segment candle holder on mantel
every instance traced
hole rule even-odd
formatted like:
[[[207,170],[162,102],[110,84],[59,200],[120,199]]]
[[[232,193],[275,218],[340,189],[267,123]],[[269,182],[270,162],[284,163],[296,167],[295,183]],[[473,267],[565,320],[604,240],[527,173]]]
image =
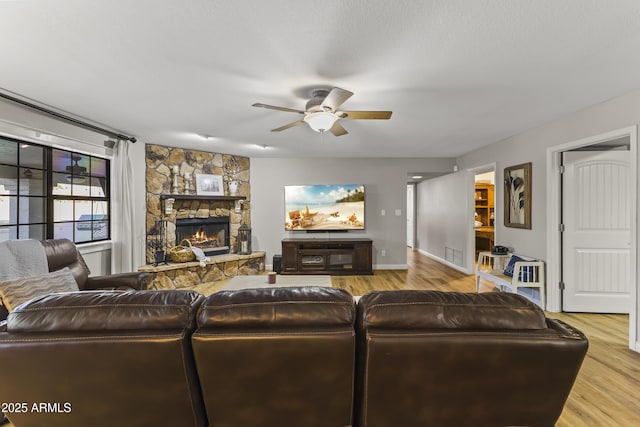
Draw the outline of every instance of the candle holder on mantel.
[[[185,184],[184,194],[188,195],[193,193],[192,192],[193,188],[192,187],[192,178],[190,173],[186,172],[185,171],[184,178],[184,186]]]
[[[179,194],[179,188],[178,179],[180,175],[179,172],[179,167],[175,164],[172,169],[173,178],[172,182],[172,186],[171,193],[174,194]]]

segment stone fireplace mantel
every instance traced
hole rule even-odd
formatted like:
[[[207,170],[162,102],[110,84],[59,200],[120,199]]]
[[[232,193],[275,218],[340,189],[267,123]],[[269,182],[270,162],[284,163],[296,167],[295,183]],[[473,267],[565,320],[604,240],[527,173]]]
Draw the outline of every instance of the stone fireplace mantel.
[[[178,200],[199,200],[222,201],[227,201],[246,200],[246,196],[206,196],[191,194],[163,194],[159,196],[161,200],[172,198]]]

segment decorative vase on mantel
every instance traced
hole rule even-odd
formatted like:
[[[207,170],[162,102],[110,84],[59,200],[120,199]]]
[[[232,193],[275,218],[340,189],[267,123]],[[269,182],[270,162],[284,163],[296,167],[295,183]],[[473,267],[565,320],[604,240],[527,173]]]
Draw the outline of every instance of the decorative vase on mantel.
[[[234,180],[235,181],[229,181],[228,184],[229,195],[232,196],[233,196],[237,195],[238,189],[238,182]]]

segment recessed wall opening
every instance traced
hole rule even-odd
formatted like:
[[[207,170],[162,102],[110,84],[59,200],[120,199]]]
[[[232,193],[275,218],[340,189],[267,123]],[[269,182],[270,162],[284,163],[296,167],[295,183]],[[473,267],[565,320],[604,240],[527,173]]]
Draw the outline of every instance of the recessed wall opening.
[[[489,171],[475,174],[474,179],[475,188],[474,189],[474,221],[475,243],[475,260],[481,251],[490,251],[494,245],[495,235],[494,229],[495,223],[495,171]]]

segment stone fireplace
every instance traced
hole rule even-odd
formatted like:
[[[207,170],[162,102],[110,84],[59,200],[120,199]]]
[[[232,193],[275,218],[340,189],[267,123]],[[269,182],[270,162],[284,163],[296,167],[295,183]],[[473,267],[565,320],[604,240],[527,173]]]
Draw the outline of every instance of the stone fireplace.
[[[207,250],[220,253],[224,250],[231,254],[237,253],[236,244],[238,229],[242,223],[251,225],[250,181],[249,168],[251,160],[247,157],[147,144],[146,149],[146,205],[147,211],[146,232],[147,240],[146,261],[150,264],[154,263],[155,250],[167,250],[179,244],[183,236],[193,236],[196,231],[180,230],[184,219],[188,225],[191,220],[216,224],[219,218],[224,218],[228,225],[223,237],[216,232],[214,237],[221,251],[213,248],[213,243],[209,242]],[[189,187],[193,189],[193,177],[201,174],[219,175],[223,177],[224,197],[203,197],[188,191],[186,179],[191,179]],[[231,182],[235,195],[243,198],[240,209],[228,190]],[[174,169],[179,172],[177,195],[173,193]],[[167,212],[167,199],[177,196],[171,210]],[[158,224],[163,224],[162,230],[158,230]]]
[[[184,240],[188,240],[192,246],[202,249],[205,255],[209,256],[230,253],[230,240],[229,236],[230,230],[230,216],[222,216],[220,217],[198,218],[192,218],[176,219],[175,229],[176,241],[180,242]]]
[[[139,267],[138,271],[149,272],[148,289],[165,289],[186,288],[193,289],[197,286],[208,286],[237,275],[249,275],[263,273],[265,266],[265,252],[255,251],[247,255],[238,255],[237,244],[238,230],[242,223],[251,225],[249,158],[245,157],[147,144],[146,149],[146,235],[147,239],[146,254],[147,265]],[[178,263],[154,263],[156,251],[161,250],[167,251],[186,238],[195,246],[200,247],[211,258],[203,264],[197,261]],[[217,196],[199,195],[194,190],[194,178],[199,174],[219,175],[223,177],[224,195]]]

